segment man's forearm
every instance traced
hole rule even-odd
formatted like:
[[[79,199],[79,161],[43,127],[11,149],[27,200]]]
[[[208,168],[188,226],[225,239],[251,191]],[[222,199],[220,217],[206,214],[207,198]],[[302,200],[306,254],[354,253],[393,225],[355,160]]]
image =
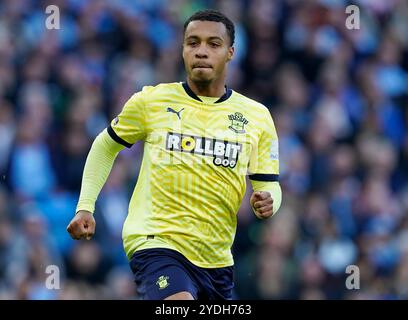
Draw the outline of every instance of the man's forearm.
[[[124,147],[111,139],[106,129],[99,134],[93,143],[87,158],[83,173],[81,189],[79,200],[77,206],[76,211],[85,210],[93,213],[95,208],[95,202],[111,171],[114,161],[118,154]]]

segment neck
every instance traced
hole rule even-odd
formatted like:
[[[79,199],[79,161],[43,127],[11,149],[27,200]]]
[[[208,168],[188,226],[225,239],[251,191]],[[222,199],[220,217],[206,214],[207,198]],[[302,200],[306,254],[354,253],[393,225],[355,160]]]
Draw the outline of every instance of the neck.
[[[221,78],[211,82],[196,82],[192,80],[189,78],[187,78],[187,83],[193,92],[198,96],[219,97],[223,96],[225,93],[225,79],[221,79]]]

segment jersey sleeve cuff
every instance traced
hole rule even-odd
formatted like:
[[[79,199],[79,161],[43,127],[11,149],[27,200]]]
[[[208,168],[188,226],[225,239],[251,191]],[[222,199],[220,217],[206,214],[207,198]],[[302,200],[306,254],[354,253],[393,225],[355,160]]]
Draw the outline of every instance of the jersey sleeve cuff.
[[[91,204],[87,203],[83,203],[85,202],[80,200],[79,201],[76,208],[75,214],[76,214],[80,211],[87,211],[91,213],[92,214],[94,214],[95,208],[95,206]]]

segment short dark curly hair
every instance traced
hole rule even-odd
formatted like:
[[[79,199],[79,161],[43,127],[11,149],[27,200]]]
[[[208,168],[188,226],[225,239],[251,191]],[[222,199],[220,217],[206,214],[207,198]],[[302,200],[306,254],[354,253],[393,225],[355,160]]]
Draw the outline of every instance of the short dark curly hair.
[[[220,22],[224,24],[225,26],[231,42],[231,46],[233,46],[235,39],[235,28],[233,22],[227,17],[222,13],[218,11],[210,9],[199,11],[198,11],[188,18],[184,24],[184,34],[185,32],[187,27],[190,22],[199,20],[200,21],[209,21]]]

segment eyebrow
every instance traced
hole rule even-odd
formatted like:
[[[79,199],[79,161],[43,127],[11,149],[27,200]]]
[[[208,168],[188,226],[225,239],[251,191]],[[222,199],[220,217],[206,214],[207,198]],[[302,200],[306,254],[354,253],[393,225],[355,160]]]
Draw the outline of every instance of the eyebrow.
[[[207,39],[209,40],[216,40],[225,41],[220,37],[216,36],[212,36]],[[195,35],[190,35],[192,36],[188,36],[186,39],[186,40],[193,39],[200,39],[200,37]]]

